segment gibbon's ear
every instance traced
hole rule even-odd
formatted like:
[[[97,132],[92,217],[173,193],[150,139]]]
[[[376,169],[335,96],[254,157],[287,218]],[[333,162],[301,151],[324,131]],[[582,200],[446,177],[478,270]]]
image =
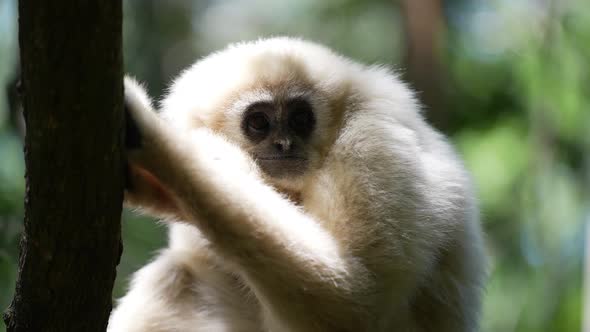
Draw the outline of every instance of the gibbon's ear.
[[[127,157],[125,191],[125,205],[133,208],[137,208],[157,217],[179,217],[180,211],[177,206],[176,199],[171,191],[166,188],[152,173],[133,162],[132,154],[145,148],[144,144],[150,144],[144,138],[135,117],[143,112],[153,112],[150,99],[142,86],[131,78],[125,76],[125,103],[124,107],[125,117],[125,130],[124,141]]]

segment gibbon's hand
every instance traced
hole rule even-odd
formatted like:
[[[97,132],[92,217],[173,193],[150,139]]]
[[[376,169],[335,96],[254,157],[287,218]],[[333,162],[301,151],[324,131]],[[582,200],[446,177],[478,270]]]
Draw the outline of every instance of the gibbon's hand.
[[[125,78],[125,103],[124,107],[125,117],[125,132],[124,141],[127,158],[127,173],[125,197],[125,203],[132,207],[144,209],[152,213],[165,217],[179,217],[179,211],[172,192],[154,175],[150,167],[155,167],[149,160],[158,159],[158,153],[149,138],[156,136],[159,126],[164,125],[152,109],[148,98],[133,80]]]

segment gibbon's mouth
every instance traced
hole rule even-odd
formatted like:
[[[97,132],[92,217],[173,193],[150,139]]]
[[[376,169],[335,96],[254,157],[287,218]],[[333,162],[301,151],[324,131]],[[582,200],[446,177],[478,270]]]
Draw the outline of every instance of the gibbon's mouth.
[[[259,160],[270,161],[293,160],[297,160],[304,161],[307,159],[302,156],[292,155],[278,155],[276,156],[258,156],[255,158]]]
[[[262,156],[256,157],[256,162],[263,172],[272,177],[279,178],[290,178],[301,175],[307,170],[308,164],[308,159],[297,155],[274,155],[268,156]]]

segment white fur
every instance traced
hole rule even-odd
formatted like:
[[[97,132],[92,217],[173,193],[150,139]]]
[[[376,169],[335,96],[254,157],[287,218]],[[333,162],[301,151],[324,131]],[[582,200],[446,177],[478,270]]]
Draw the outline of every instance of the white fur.
[[[129,152],[130,162],[150,171],[171,193],[176,211],[168,214],[170,222],[170,245],[151,263],[135,274],[129,291],[112,314],[108,331],[476,331],[478,326],[485,260],[476,204],[468,175],[447,141],[423,121],[412,92],[385,68],[363,66],[310,42],[286,38],[275,38],[233,45],[196,63],[176,79],[162,105],[162,117],[152,112],[149,100],[137,84],[126,80],[126,99],[144,137],[143,149]],[[251,102],[271,97],[278,86],[291,95],[304,95],[311,100],[318,123],[310,143],[312,166],[301,179],[271,179],[261,173],[247,152],[249,147],[239,128],[240,112]],[[129,202],[149,208],[151,203],[139,195]]]

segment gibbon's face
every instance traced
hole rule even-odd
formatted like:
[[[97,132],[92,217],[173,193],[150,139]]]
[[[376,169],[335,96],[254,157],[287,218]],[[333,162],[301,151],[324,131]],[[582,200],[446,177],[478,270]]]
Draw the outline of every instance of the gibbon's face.
[[[255,160],[262,171],[272,178],[291,178],[303,175],[309,167],[310,157],[308,146],[310,139],[316,128],[316,118],[311,101],[306,96],[286,97],[274,97],[269,100],[255,101],[248,105],[242,114],[241,129],[243,135],[249,144],[248,151]]]
[[[180,129],[207,127],[236,144],[251,156],[265,176],[272,184],[287,190],[297,190],[314,171],[320,168],[342,124],[344,110],[349,107],[350,64],[318,45],[286,38],[278,38],[251,43],[238,43],[199,61],[185,71],[176,79],[162,105],[164,116]]]

